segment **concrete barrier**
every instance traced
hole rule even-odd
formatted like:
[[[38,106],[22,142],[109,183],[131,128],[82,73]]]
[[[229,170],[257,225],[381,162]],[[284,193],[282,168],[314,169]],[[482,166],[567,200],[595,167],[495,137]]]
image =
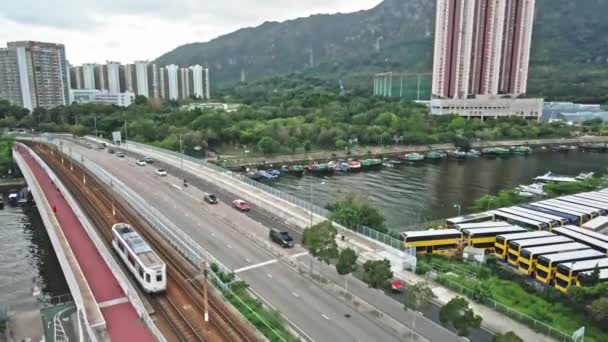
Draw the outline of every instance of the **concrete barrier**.
[[[99,307],[84,276],[54,215],[51,206],[48,202],[39,184],[23,158],[15,149],[12,156],[20,168],[28,184],[33,197],[37,205],[37,207],[60,264],[80,316],[82,316],[85,324],[85,331],[89,340],[94,342],[109,340],[106,323]],[[79,324],[83,321],[79,320]]]
[[[148,313],[143,302],[139,296],[138,292],[129,280],[127,276],[115,260],[90,221],[68,190],[46,163],[36,154],[26,146],[24,146],[41,166],[47,170],[47,173],[56,185],[80,221],[90,239],[91,239],[104,260],[109,267],[113,275],[135,309],[137,313],[147,326],[158,341],[167,341],[156,326]]]

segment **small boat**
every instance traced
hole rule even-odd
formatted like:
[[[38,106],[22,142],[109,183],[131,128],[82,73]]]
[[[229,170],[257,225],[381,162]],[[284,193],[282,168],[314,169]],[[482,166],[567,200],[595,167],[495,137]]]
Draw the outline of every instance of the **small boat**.
[[[450,158],[459,159],[466,159],[467,157],[468,156],[466,152],[458,150],[454,150],[456,151],[450,151],[449,150],[448,155]]]
[[[580,149],[585,150],[583,151],[601,152],[605,152],[607,149],[607,145],[603,143],[584,143],[580,145]]]
[[[384,161],[385,163],[389,163],[395,165],[399,165],[404,164],[404,161],[397,159],[391,159],[385,158]]]
[[[551,146],[551,150],[555,152],[568,152],[570,149],[570,147],[565,145],[553,145],[555,146]]]
[[[289,173],[290,169],[289,171],[289,166],[287,165],[283,165],[280,170],[281,173]]]
[[[281,175],[281,171],[276,169],[272,169],[265,171],[270,175],[275,177],[273,178],[277,178]]]
[[[494,149],[494,153],[497,155],[507,155],[511,154],[511,150],[505,148],[497,147],[495,148]]]
[[[511,151],[516,154],[528,154],[532,152],[532,149],[528,146],[515,146],[511,148]]]
[[[266,171],[263,170],[259,171],[259,173],[262,177],[262,179],[268,180],[272,180],[278,178],[278,174],[275,172],[278,172],[278,170],[272,170]],[[280,172],[279,173],[280,175]]]
[[[575,182],[578,180],[572,177],[571,177],[555,175],[550,172],[548,172],[545,174],[534,178],[534,180],[545,183],[556,183],[565,182],[563,183],[571,182]]]
[[[394,168],[395,166],[394,164],[387,162],[383,162],[382,165],[383,166],[391,168]]]
[[[587,173],[580,173],[577,177],[576,175],[575,179],[580,181],[588,179],[594,176],[594,172],[589,172]]]
[[[425,157],[423,154],[417,153],[408,153],[410,154],[405,154],[401,156],[400,155],[400,159],[408,161],[421,161],[425,159]]]
[[[470,150],[466,152],[467,157],[479,157],[481,154],[481,152],[473,149]]]
[[[447,155],[446,153],[435,151],[431,151],[427,153],[426,158],[427,159],[431,160],[435,160],[444,159]]]
[[[534,184],[526,185],[521,185],[516,189],[520,192],[518,192],[518,195],[525,197],[541,196],[545,196],[548,195],[544,192],[543,188],[544,184],[540,183],[532,183]]]
[[[259,171],[250,171],[247,173],[247,177],[253,180],[259,180],[263,178]]]
[[[318,173],[322,173],[329,172],[330,170],[329,165],[326,163],[317,163],[308,166],[308,170],[312,172]]]
[[[364,168],[368,168],[381,167],[383,163],[381,159],[366,159],[361,161],[361,167]]]
[[[304,167],[301,165],[292,165],[290,168],[290,172],[297,174],[302,174],[304,171]]]
[[[18,201],[19,197],[17,193],[11,193],[10,195],[9,193],[8,200],[9,204],[14,205],[16,205]]]
[[[360,161],[354,160],[350,159],[352,160],[348,160],[347,163],[351,172],[356,171],[360,171],[362,167],[362,165]]]

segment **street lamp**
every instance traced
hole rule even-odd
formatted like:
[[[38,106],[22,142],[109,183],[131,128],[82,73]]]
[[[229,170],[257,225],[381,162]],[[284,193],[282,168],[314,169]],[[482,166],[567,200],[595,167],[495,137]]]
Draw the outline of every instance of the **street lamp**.
[[[313,189],[314,181],[311,181],[310,184],[310,201],[309,199],[310,207],[310,226],[314,225],[313,224],[313,206],[314,208],[313,199]],[[323,185],[326,183],[323,181],[318,184]]]
[[[461,205],[459,204],[455,204],[454,203],[453,208],[458,208],[458,216],[461,216]]]

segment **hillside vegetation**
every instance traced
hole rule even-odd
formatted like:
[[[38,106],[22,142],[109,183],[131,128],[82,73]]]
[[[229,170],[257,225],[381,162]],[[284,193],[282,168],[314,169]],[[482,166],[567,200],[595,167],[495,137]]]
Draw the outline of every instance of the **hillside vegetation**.
[[[242,29],[204,43],[194,43],[181,46],[159,57],[157,61],[163,64],[173,63],[183,65],[198,63],[209,65],[215,88],[229,86],[239,81],[243,71],[247,80],[254,80],[282,74],[303,73],[328,80],[337,86],[339,79],[343,79],[348,90],[365,90],[371,92],[373,73],[384,71],[429,72],[432,68],[432,54],[435,7],[435,1],[421,0],[385,0],[373,9],[346,14],[318,15],[281,22],[267,22],[257,27]],[[534,96],[541,95],[553,100],[568,100],[605,103],[608,99],[608,22],[604,17],[608,10],[608,0],[537,0],[528,94]]]

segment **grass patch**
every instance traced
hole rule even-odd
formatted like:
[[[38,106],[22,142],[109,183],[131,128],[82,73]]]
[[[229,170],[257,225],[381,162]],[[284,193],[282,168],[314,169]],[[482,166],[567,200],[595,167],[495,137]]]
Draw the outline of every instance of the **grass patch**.
[[[570,334],[582,326],[586,326],[585,341],[608,341],[608,334],[592,323],[583,311],[570,305],[564,295],[551,288],[547,288],[544,292],[538,290],[526,283],[527,279],[510,271],[497,272],[495,268],[484,266],[479,267],[475,264],[447,258],[442,256],[434,255],[420,258],[418,264],[428,268],[431,264],[433,269],[439,270],[437,281],[460,292],[458,285],[464,287],[465,294],[478,302],[492,306],[488,299],[491,299],[523,314],[531,317],[565,333]],[[498,310],[540,332],[547,333],[547,329],[540,326],[535,326],[534,322],[513,312],[506,313],[505,310]]]

